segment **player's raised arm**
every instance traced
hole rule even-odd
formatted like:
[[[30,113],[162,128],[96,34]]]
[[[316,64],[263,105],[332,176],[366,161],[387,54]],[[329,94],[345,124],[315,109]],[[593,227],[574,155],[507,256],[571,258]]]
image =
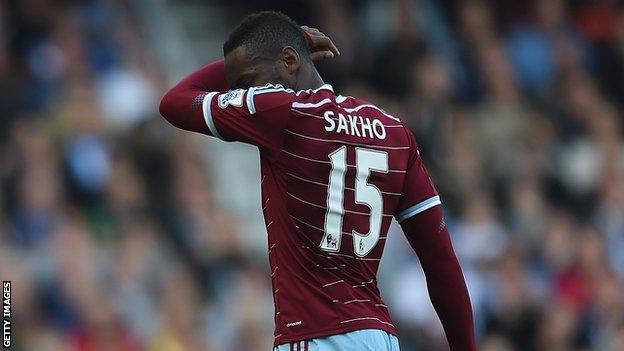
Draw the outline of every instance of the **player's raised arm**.
[[[218,61],[204,67],[185,78],[165,94],[160,105],[160,113],[173,125],[179,128],[202,133],[216,137],[225,141],[239,141],[254,145],[268,151],[273,151],[280,146],[283,135],[283,129],[287,121],[291,106],[295,93],[279,85],[251,86],[245,89],[241,88],[228,90],[226,81],[223,61]]]
[[[166,93],[162,99],[159,108],[160,114],[169,122],[176,127],[187,130],[207,134],[211,134],[204,119],[202,106],[205,96],[212,91],[226,91],[228,88],[223,60],[220,60],[207,65],[189,75],[183,79]]]
[[[471,304],[461,268],[456,257],[451,241],[449,233],[443,218],[440,199],[431,181],[413,142],[414,150],[406,176],[401,202],[396,218],[400,222],[407,239],[419,258],[425,274],[430,298],[435,309],[443,325],[451,351],[476,350],[474,335],[474,328]]]
[[[294,85],[300,90],[314,88],[324,84],[310,61],[338,56],[339,52],[331,40],[317,29],[304,26],[300,27],[282,15],[267,13],[249,17],[232,32],[223,47],[225,59],[208,65],[189,75],[167,92],[160,103],[160,112],[167,121],[179,128],[211,135],[227,141],[242,141],[272,152],[282,143],[283,128],[287,122],[295,91],[283,87]],[[287,22],[287,27],[279,27],[280,22]],[[285,29],[277,31],[273,27]]]

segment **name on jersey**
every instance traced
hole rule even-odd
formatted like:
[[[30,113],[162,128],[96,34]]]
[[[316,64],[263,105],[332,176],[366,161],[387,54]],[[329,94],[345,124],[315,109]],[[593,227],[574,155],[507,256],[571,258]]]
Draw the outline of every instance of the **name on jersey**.
[[[327,123],[324,130],[353,136],[370,138],[385,139],[386,135],[386,131],[382,122],[377,119],[370,119],[366,117],[359,116],[345,115],[341,113],[337,113],[337,121],[336,118],[336,113],[333,111],[326,111],[324,114],[324,118]]]

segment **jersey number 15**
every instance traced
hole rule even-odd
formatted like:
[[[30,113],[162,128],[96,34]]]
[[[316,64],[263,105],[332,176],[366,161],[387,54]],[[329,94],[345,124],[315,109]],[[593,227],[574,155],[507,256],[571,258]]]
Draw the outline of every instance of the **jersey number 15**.
[[[368,233],[359,233],[355,230],[352,231],[354,253],[360,257],[366,256],[375,246],[379,239],[383,213],[383,199],[381,191],[375,185],[367,183],[371,171],[388,173],[388,156],[386,152],[356,147],[356,172],[355,189],[350,189],[355,191],[355,202],[369,207],[370,211]],[[345,212],[357,215],[363,215],[359,212],[345,210],[343,204],[345,185],[345,175],[348,167],[346,159],[347,153],[346,145],[329,154],[332,167],[329,179],[327,202],[327,210],[325,215],[324,234],[320,246],[322,250],[333,252],[340,251],[343,217]]]

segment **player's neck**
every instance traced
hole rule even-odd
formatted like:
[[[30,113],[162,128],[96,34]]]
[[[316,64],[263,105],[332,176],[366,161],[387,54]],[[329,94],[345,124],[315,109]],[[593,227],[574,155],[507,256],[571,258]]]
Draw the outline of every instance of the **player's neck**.
[[[298,85],[298,90],[316,89],[320,87],[325,84],[323,80],[320,75],[316,69],[310,69],[303,75],[304,79],[301,79]]]

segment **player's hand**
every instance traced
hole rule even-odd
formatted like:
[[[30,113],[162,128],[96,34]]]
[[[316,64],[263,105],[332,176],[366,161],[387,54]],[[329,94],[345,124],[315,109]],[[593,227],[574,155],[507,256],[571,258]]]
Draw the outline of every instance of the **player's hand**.
[[[305,37],[311,52],[311,59],[314,60],[328,59],[333,58],[341,54],[340,52],[331,40],[331,39],[321,32],[316,28],[311,28],[307,26],[301,26],[301,29]]]

